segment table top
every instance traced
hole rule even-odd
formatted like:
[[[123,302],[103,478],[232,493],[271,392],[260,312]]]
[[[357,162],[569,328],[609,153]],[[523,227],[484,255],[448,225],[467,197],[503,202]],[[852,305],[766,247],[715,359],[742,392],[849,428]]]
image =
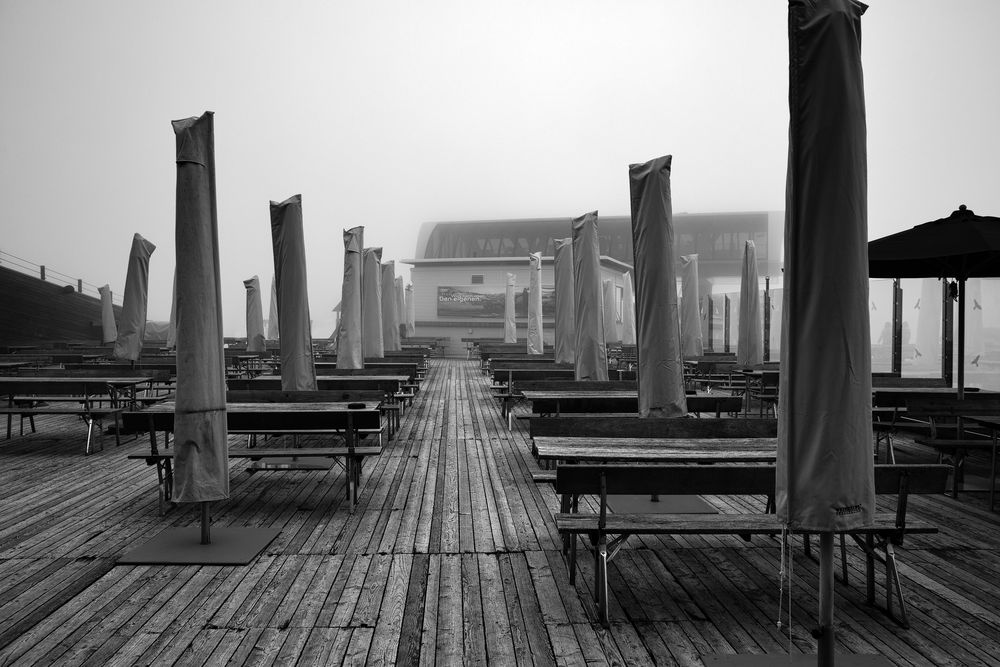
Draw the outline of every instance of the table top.
[[[349,405],[356,405],[360,402],[306,402],[302,403],[288,402],[227,402],[225,411],[235,413],[291,413],[295,412],[304,413],[327,412],[351,412],[378,411],[380,403],[372,401],[365,401],[362,408],[350,408]],[[175,413],[176,401],[170,400],[151,405],[143,412],[152,414]]]
[[[534,448],[537,458],[545,460],[661,462],[696,462],[701,463],[724,462],[772,462],[776,460],[777,438],[608,438],[539,436],[534,438]]]

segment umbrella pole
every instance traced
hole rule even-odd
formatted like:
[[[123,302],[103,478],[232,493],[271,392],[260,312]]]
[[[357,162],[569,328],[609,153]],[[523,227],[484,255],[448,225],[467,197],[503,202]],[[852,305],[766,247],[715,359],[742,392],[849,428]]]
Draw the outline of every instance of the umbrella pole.
[[[201,544],[206,545],[211,544],[210,529],[210,515],[209,510],[211,502],[205,501],[200,502],[201,508]]]
[[[817,663],[819,667],[832,667],[835,661],[834,654],[835,635],[833,622],[834,612],[834,541],[832,532],[820,532],[819,611],[819,625],[817,633]]]

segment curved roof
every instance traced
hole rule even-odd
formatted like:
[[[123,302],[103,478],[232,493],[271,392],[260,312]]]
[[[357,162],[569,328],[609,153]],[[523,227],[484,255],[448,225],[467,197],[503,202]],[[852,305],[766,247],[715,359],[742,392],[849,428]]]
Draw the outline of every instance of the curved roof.
[[[425,222],[419,231],[415,259],[524,257],[533,252],[541,252],[546,256],[554,256],[554,239],[571,236],[571,217],[440,222]],[[781,228],[769,228],[769,218],[781,222],[781,216],[766,212],[735,212],[737,213],[674,214],[674,224],[678,255],[699,253],[702,262],[718,262],[726,264],[740,260],[745,240],[755,240],[759,261],[779,261],[779,257],[769,257],[769,245],[780,240]],[[600,216],[598,224],[600,253],[630,265],[634,262],[630,216]],[[779,238],[769,239],[772,234]]]
[[[571,218],[566,217],[423,223],[418,236],[416,259],[428,259],[470,257],[524,257],[533,252],[540,252],[546,256],[554,256],[554,239],[571,237]],[[630,265],[633,261],[630,218],[622,216],[599,217],[598,229],[601,255],[606,255]]]

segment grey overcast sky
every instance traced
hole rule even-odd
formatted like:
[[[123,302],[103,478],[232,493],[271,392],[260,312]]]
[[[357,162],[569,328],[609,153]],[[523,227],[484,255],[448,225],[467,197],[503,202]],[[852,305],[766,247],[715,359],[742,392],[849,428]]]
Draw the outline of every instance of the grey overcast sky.
[[[782,0],[607,0],[190,2],[0,0],[0,249],[122,293],[131,234],[139,232],[158,246],[151,259],[149,319],[168,319],[173,259],[174,138],[169,121],[214,110],[225,332],[244,334],[244,279],[258,273],[266,291],[272,271],[268,202],[302,192],[311,308],[316,336],[331,333],[331,309],[339,299],[345,226],[365,225],[365,245],[383,246],[386,259],[412,258],[420,222],[434,220],[577,215],[596,208],[605,214],[628,214],[627,164],[673,153],[674,211],[783,210],[787,123],[787,3]],[[868,130],[870,236],[874,238],[950,213],[960,202],[981,213],[1000,215],[1000,2],[995,0],[872,0],[862,23]]]

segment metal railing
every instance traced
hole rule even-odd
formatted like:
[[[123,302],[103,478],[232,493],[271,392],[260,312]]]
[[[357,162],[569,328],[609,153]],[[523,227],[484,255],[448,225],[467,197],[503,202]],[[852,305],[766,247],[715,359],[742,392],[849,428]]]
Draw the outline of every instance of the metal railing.
[[[99,287],[80,278],[76,278],[55,270],[45,265],[39,264],[4,251],[0,249],[0,266],[12,269],[24,274],[37,277],[46,282],[73,287],[76,292],[100,299]],[[122,301],[121,296],[112,292],[112,302],[116,305],[121,305]]]

